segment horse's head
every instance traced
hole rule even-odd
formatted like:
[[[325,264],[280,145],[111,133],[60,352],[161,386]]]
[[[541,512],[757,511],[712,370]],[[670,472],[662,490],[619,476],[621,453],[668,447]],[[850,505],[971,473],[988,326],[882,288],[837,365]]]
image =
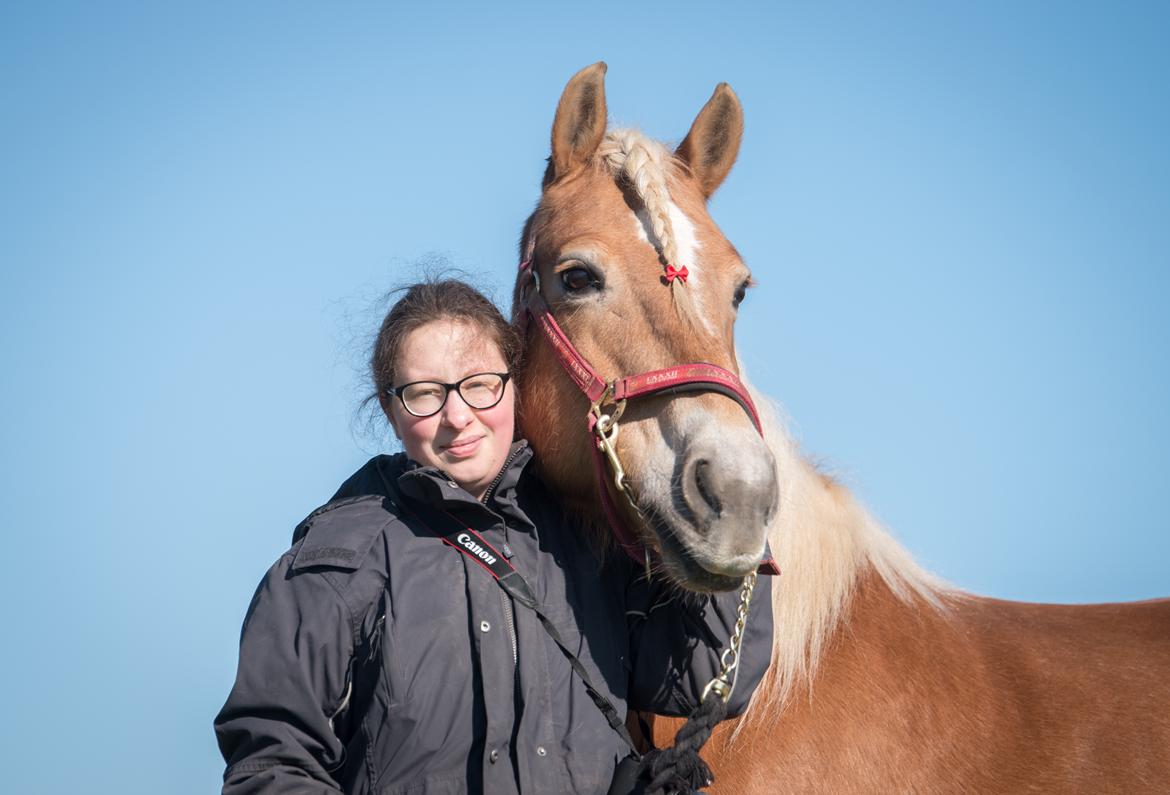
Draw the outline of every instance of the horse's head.
[[[526,224],[522,250],[530,248],[542,296],[574,346],[605,381],[687,363],[708,363],[739,374],[733,332],[738,306],[751,282],[750,271],[707,213],[707,200],[728,174],[738,151],[744,121],[737,97],[724,83],[717,88],[674,153],[634,131],[606,131],[605,65],[599,62],[571,78],[558,105],[552,132],[552,148],[539,205]],[[630,402],[622,418],[616,448],[638,504],[637,513],[618,496],[616,505],[644,544],[659,551],[666,574],[685,587],[697,590],[730,590],[757,566],[763,552],[765,528],[777,507],[778,491],[773,458],[742,406],[725,395],[708,390],[658,394]],[[561,369],[550,344],[530,329],[525,367],[518,379],[522,392],[521,426],[541,458],[545,477],[578,509],[595,515],[601,510],[585,418],[590,403]],[[513,311],[522,312],[519,289]]]

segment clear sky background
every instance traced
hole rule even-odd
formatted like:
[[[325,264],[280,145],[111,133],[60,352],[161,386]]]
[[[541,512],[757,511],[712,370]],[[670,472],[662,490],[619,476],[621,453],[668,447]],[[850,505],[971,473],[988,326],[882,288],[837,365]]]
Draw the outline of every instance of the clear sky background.
[[[440,254],[506,302],[521,224],[537,197],[555,104],[568,77],[590,62],[606,59],[611,120],[678,141],[718,81],[729,81],[744,102],[747,132],[738,163],[711,210],[761,282],[744,305],[737,334],[751,378],[785,405],[804,448],[847,481],[924,565],[962,588],[1005,598],[1073,602],[1170,596],[1168,520],[1170,365],[1170,14],[1165,3],[430,3],[37,3],[6,4],[0,14],[0,497],[3,514],[3,760],[10,792],[206,793],[217,790],[222,770],[210,725],[233,680],[239,627],[256,581],[288,544],[292,527],[388,439],[358,416],[363,358],[390,288],[419,275],[418,261]]]

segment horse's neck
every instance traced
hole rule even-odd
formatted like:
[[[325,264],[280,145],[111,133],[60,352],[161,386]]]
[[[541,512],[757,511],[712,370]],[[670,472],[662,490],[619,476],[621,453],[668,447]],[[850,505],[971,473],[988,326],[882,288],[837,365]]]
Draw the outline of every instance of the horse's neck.
[[[756,698],[774,715],[802,683],[810,681],[832,636],[857,597],[859,586],[870,577],[899,603],[936,604],[941,585],[922,570],[840,483],[821,474],[802,455],[772,416],[768,421],[768,440],[776,457],[781,493],[780,509],[769,531],[769,542],[782,574],[773,586],[775,633],[772,670],[768,682]]]

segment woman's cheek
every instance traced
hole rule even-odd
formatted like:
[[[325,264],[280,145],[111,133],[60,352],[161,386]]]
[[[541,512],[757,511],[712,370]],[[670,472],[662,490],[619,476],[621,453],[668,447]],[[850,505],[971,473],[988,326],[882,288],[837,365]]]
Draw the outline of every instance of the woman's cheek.
[[[435,429],[432,424],[425,421],[432,418],[426,418],[415,422],[400,424],[401,431],[400,436],[407,456],[413,460],[422,464],[433,463],[432,449],[435,436]]]
[[[492,409],[492,418],[491,427],[494,433],[506,436],[510,442],[515,434],[515,400],[510,384],[503,400]]]

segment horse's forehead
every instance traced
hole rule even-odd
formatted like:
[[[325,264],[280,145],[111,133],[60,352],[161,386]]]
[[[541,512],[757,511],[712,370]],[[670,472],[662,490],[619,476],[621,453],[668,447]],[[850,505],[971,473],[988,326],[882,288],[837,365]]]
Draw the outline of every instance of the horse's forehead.
[[[549,191],[545,198],[546,207],[552,210],[547,231],[557,238],[588,236],[596,238],[612,246],[642,247],[646,245],[645,237],[639,233],[640,223],[636,215],[643,205],[630,190],[623,190],[614,178],[602,170],[594,170]],[[708,214],[705,202],[690,177],[679,175],[670,181],[668,188],[670,201],[687,217],[701,243],[726,242],[718,228]]]
[[[620,188],[612,178],[601,173],[590,173],[573,180],[570,184],[550,190],[546,197],[546,205],[554,211],[550,219],[553,233],[568,235],[587,233],[597,234],[618,231],[615,225],[632,212]]]

